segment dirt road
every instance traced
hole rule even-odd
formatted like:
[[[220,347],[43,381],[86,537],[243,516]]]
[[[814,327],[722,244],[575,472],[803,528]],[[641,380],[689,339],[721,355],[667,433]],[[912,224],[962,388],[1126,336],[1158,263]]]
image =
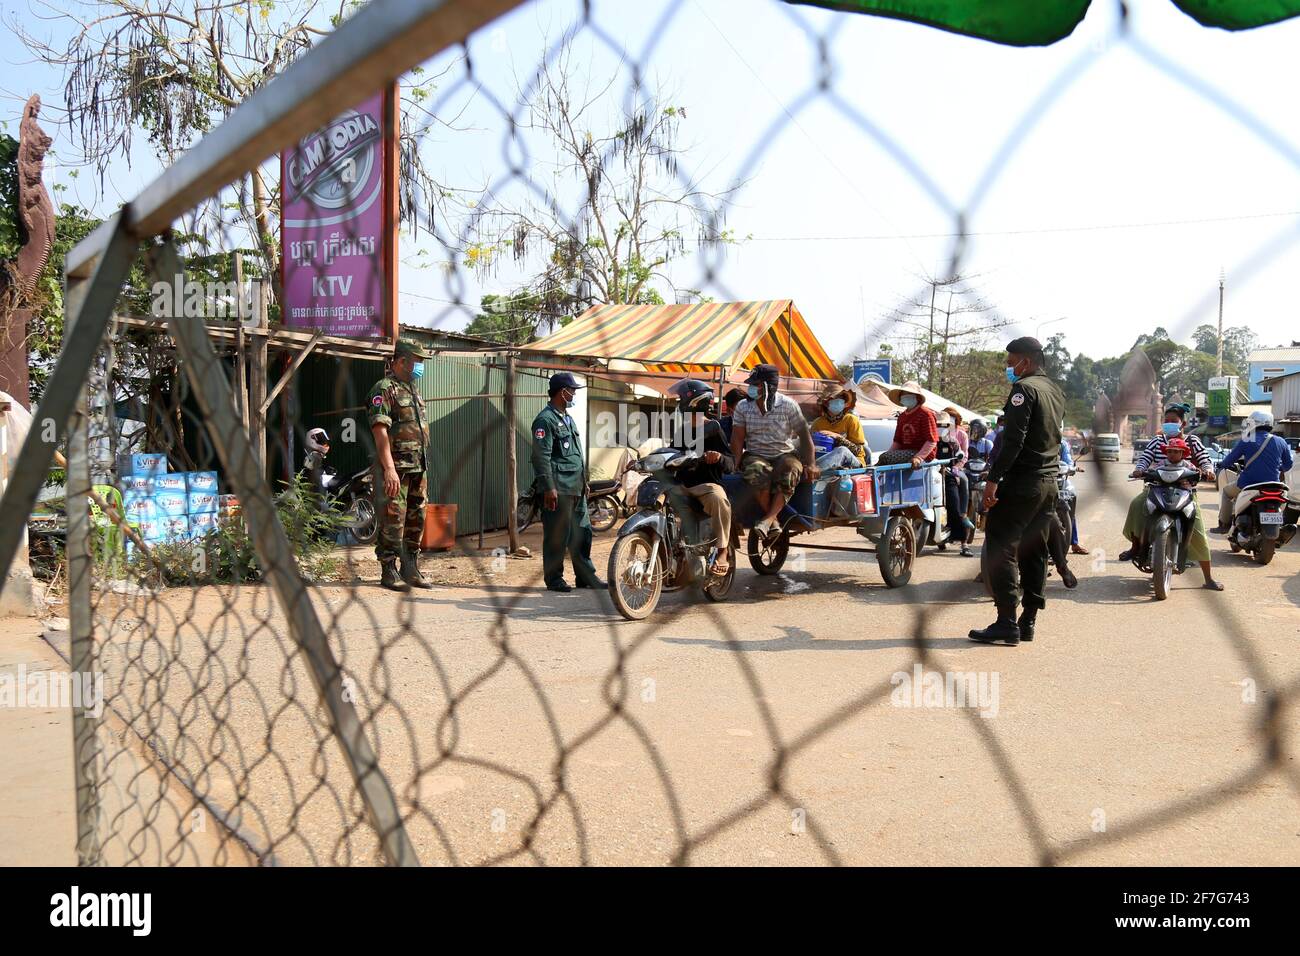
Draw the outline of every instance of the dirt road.
[[[657,617],[641,624],[618,620],[605,593],[552,594],[537,587],[538,560],[488,559],[492,588],[451,584],[404,599],[370,585],[320,587],[316,599],[423,861],[593,863],[803,864],[836,860],[859,864],[1030,864],[1046,859],[1095,864],[1300,864],[1300,770],[1293,755],[1297,708],[1278,712],[1288,748],[1279,771],[1263,765],[1262,723],[1281,686],[1300,681],[1300,553],[1293,545],[1261,568],[1213,543],[1224,594],[1203,592],[1195,569],[1178,579],[1170,601],[1153,602],[1149,583],[1131,566],[1116,563],[1125,484],[1106,502],[1086,474],[1079,485],[1081,530],[1093,556],[1074,559],[1081,586],[1070,593],[1054,576],[1036,643],[1013,648],[972,645],[965,632],[990,620],[991,606],[972,582],[977,562],[950,552],[922,557],[910,586],[884,588],[872,557],[798,550],[778,577],[759,577],[743,565],[730,602],[712,606],[689,594],[669,595]],[[119,706],[184,766],[213,805],[233,807],[246,832],[283,862],[375,862],[360,810],[333,743],[324,735],[306,677],[264,589],[169,591],[161,605],[106,614],[104,663]],[[473,562],[443,558],[434,576],[455,581]],[[142,677],[170,657],[173,680],[162,690]],[[922,611],[927,659],[919,673],[914,643]],[[860,543],[851,532],[827,531],[815,543]]]

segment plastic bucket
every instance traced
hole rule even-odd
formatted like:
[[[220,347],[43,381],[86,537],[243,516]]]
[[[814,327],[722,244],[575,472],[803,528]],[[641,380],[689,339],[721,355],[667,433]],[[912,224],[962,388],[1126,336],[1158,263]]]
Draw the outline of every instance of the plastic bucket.
[[[424,551],[443,551],[451,549],[455,545],[456,529],[456,519],[458,506],[454,504],[434,504],[430,503],[425,505],[422,541],[421,546]]]

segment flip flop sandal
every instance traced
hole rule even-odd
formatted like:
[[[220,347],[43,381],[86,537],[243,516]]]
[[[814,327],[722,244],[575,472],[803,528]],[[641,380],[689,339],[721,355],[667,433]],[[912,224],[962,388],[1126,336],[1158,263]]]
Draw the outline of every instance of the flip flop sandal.
[[[1202,584],[1202,588],[1218,592],[1224,591],[1224,585],[1216,580]]]
[[[730,565],[728,564],[720,569],[718,564],[715,562],[710,568],[710,575],[718,577],[725,577],[730,571]]]

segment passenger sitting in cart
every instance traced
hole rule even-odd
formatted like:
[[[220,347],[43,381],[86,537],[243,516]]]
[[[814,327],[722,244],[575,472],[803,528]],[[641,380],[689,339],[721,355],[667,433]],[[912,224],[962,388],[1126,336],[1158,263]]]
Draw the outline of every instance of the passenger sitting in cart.
[[[898,416],[894,439],[889,450],[882,453],[877,460],[877,465],[890,465],[910,463],[913,469],[919,469],[927,462],[935,458],[939,437],[935,414],[924,404],[925,400],[918,383],[910,381],[901,386],[890,390],[888,397],[892,403],[903,406],[903,412]]]
[[[734,411],[731,442],[732,455],[738,462],[746,484],[752,489],[765,516],[752,527],[761,535],[768,535],[779,527],[777,517],[805,475],[810,481],[821,473],[814,460],[814,447],[810,431],[797,403],[779,391],[779,371],[775,365],[763,364],[756,367],[747,380],[748,396]]]
[[[816,461],[817,467],[822,470],[863,468],[871,462],[871,456],[860,420],[853,412],[857,396],[853,389],[841,383],[831,383],[824,388],[818,400],[821,413],[810,425],[812,433],[822,435],[833,443],[831,450],[820,455]]]

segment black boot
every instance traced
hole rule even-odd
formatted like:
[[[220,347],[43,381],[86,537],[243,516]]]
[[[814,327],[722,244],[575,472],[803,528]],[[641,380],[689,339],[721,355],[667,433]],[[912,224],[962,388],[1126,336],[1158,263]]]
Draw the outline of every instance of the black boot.
[[[410,587],[402,578],[398,571],[396,558],[389,558],[381,561],[381,586],[387,589],[401,593],[409,592]]]
[[[1005,643],[1011,646],[1017,646],[1020,641],[1020,631],[1015,619],[1015,608],[999,609],[997,621],[985,629],[971,630],[968,635],[971,640],[984,643]]]
[[[404,553],[401,558],[400,576],[403,582],[412,588],[425,589],[433,589],[433,584],[424,578],[418,567],[417,558],[413,555]]]
[[[1073,589],[1077,587],[1078,583],[1077,578],[1066,563],[1062,563],[1058,570],[1064,585],[1067,589]]]
[[[1035,635],[1036,613],[1036,609],[1025,608],[1022,613],[1018,621],[1019,635],[1020,642],[1032,642]]]

